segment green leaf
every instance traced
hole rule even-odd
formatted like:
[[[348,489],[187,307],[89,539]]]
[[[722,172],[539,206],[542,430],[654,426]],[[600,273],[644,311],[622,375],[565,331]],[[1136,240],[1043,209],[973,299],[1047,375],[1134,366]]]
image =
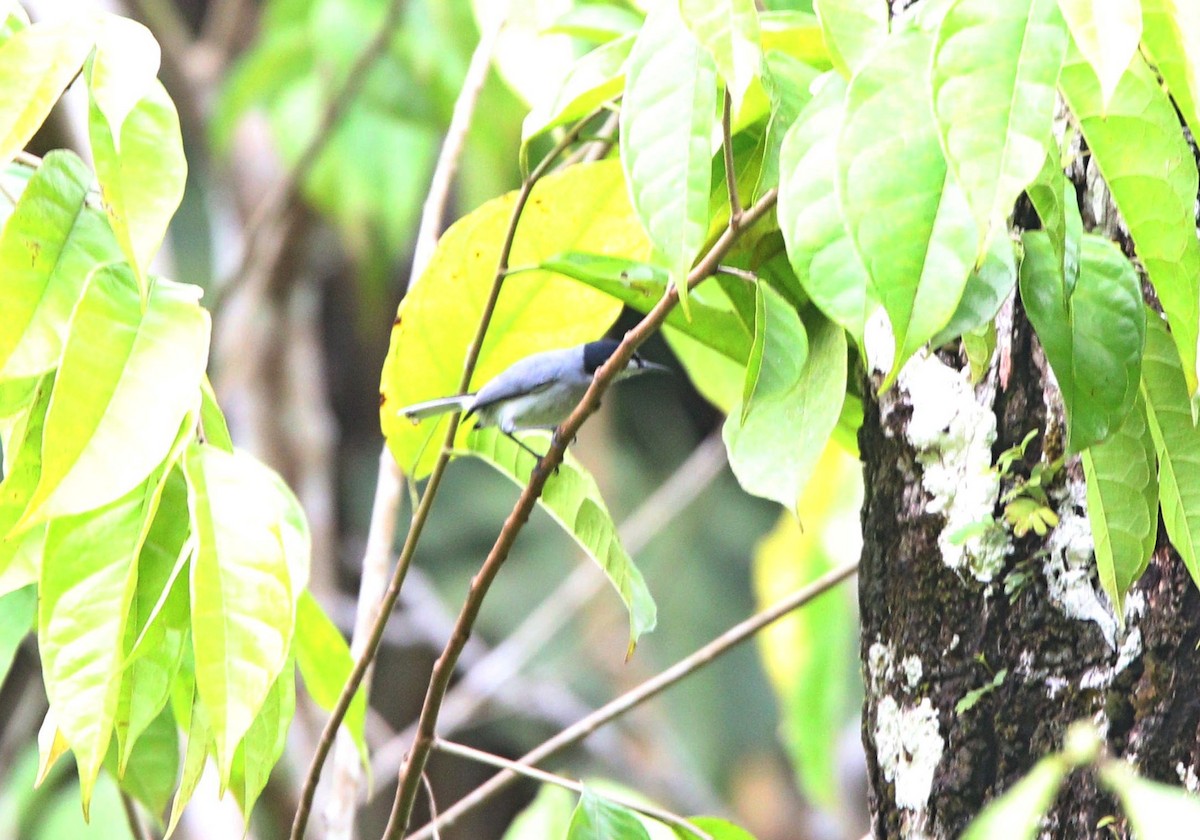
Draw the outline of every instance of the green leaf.
[[[224,451],[232,453],[234,449],[225,417],[218,403],[209,378],[206,374],[201,380],[201,394],[200,423],[205,442],[211,444]]]
[[[20,644],[33,628],[36,615],[37,599],[36,587],[31,584],[0,596],[0,689],[3,686]]]
[[[1194,206],[1199,178],[1192,154],[1181,132],[1176,111],[1143,59],[1136,55],[1128,72],[1122,78],[1106,111],[1103,107],[1099,82],[1090,66],[1077,55],[1069,55],[1061,76],[1061,91],[1079,121],[1094,164],[1098,167],[1131,234],[1137,254],[1147,272],[1165,312],[1184,367],[1190,394],[1197,391],[1197,338],[1200,319],[1200,246],[1195,235]]]
[[[541,261],[538,268],[567,276],[608,294],[643,314],[648,313],[659,303],[668,286],[667,272],[659,267],[623,258],[577,252],[566,252]],[[735,361],[744,365],[748,354],[752,337],[737,316],[730,311],[709,306],[694,299],[689,305],[689,317],[674,307],[667,316],[666,323]]]
[[[1195,582],[1200,586],[1200,431],[1194,426],[1186,383],[1177,353],[1165,325],[1157,313],[1148,312],[1146,343],[1142,368],[1141,393],[1145,403],[1148,424],[1153,438],[1158,459],[1158,482],[1163,521],[1169,538]]]
[[[685,300],[687,291],[685,278],[708,233],[710,214],[709,199],[717,92],[716,72],[711,57],[695,41],[681,21],[674,3],[656,5],[648,16],[630,56],[622,108],[622,123],[619,141],[621,159],[633,206],[661,261]]]
[[[79,72],[93,45],[93,36],[86,15],[81,19],[52,23],[41,23],[18,31],[0,45],[0,164],[5,164],[26,145],[45,120],[65,88]]]
[[[1037,212],[1054,250],[1069,292],[1073,290],[1078,277],[1082,220],[1073,184],[1066,178],[1060,163],[1054,154],[1048,153],[1042,168],[1034,182],[1027,189],[1027,193]]]
[[[970,380],[973,386],[979,384],[986,374],[989,367],[997,345],[997,335],[994,321],[989,321],[983,325],[962,334],[962,344],[963,350],[967,357],[970,370]]]
[[[208,712],[222,786],[229,782],[236,747],[251,726],[286,663],[295,624],[297,599],[304,582],[294,580],[294,556],[308,551],[308,530],[298,533],[291,509],[295,501],[280,494],[277,475],[245,453],[226,453],[207,444],[191,444],[183,461],[189,489],[189,506],[197,547],[191,566],[191,623],[198,696]]]
[[[565,837],[570,823],[574,806],[574,795],[564,788],[549,784],[542,784],[532,802],[517,815],[504,834],[502,840],[531,840],[535,838],[552,838]]]
[[[824,40],[834,67],[848,80],[865,64],[874,48],[886,39],[889,31],[889,10],[887,0],[814,0],[813,6],[821,25]]]
[[[977,254],[981,257],[992,237],[1004,227],[1016,199],[1042,168],[1051,134],[1058,77],[1068,39],[1056,0],[1010,0],[1001,4],[986,0],[961,0],[950,7],[939,28],[934,52],[932,77],[934,110],[946,159],[972,210],[979,232]]]
[[[248,818],[260,794],[264,790],[272,770],[282,755],[286,742],[287,732],[295,711],[295,666],[290,660],[273,683],[258,713],[235,752],[233,770],[230,784],[243,814]]]
[[[745,376],[744,365],[734,361],[669,325],[663,327],[663,335],[672,351],[688,375],[693,385],[702,396],[725,414],[730,413],[739,401]],[[705,291],[705,286],[694,289],[693,298],[699,297],[698,292]]]
[[[1028,774],[985,807],[966,830],[962,840],[1031,840],[1036,837],[1041,819],[1053,802],[1069,768],[1059,755],[1051,755],[1040,760]]]
[[[428,441],[443,441],[448,417],[415,426],[397,412],[404,406],[456,392],[467,350],[475,333],[496,272],[498,256],[516,197],[513,193],[489,202],[456,223],[443,235],[427,270],[408,292],[400,306],[382,374],[381,426],[397,463],[416,480],[427,475],[437,457],[437,447]],[[612,161],[573,167],[539,181],[521,218],[510,261],[513,266],[535,265],[551,255],[572,250],[596,252],[642,261],[648,256],[649,245],[630,207],[618,163]],[[620,301],[573,281],[544,272],[524,272],[505,280],[473,381],[476,388],[517,360],[538,351],[580,343],[600,337],[621,311]],[[467,430],[462,428],[456,445],[463,447]]]
[[[1118,799],[1138,840],[1168,840],[1180,836],[1181,827],[1200,823],[1200,798],[1184,789],[1139,777],[1128,765],[1117,760],[1108,760],[1102,766],[1098,774],[1105,788]]]
[[[6,593],[37,579],[36,573],[25,579],[28,571],[14,570],[18,556],[29,535],[44,531],[44,527],[32,529],[23,535],[16,534],[13,530],[35,489],[42,470],[42,452],[45,419],[53,388],[54,374],[50,373],[40,378],[35,390],[33,403],[21,427],[15,430],[10,439],[15,456],[12,460],[11,468],[0,483],[0,579],[13,584],[0,590]]]
[[[566,835],[566,840],[650,840],[650,836],[637,814],[625,807],[603,798],[585,787],[581,795]]]
[[[41,476],[19,527],[96,508],[124,494],[142,481],[165,457],[185,415],[195,406],[207,357],[210,326],[208,314],[197,304],[201,289],[156,278],[145,308],[140,303],[132,271],[127,264],[111,264],[96,269],[85,283],[83,294],[73,314],[45,425]]]
[[[788,304],[771,300],[768,292],[767,343],[763,359],[770,361],[759,377],[747,411],[732,409],[722,430],[734,474],[745,491],[776,501],[793,510],[841,413],[846,388],[847,352],[844,330],[814,313],[808,321],[807,360],[803,360],[804,325]]]
[[[1100,82],[1102,108],[1110,101],[1120,80],[1137,50],[1142,31],[1142,12],[1140,0],[1057,0],[1077,48],[1093,69]]]
[[[711,56],[731,98],[735,114],[740,111],[743,99],[752,82],[759,77],[762,71],[763,56],[761,51],[758,15],[754,0],[680,0],[679,7],[684,23]]]
[[[318,706],[330,711],[337,701],[354,665],[349,648],[341,633],[309,591],[303,591],[299,598],[293,649],[297,665],[309,693]],[[343,724],[353,738],[365,762],[367,753],[365,731],[366,693],[360,688],[351,702]]]
[[[816,69],[782,51],[770,51],[765,58],[768,71],[762,78],[770,98],[771,107],[760,173],[753,194],[756,200],[770,189],[779,185],[780,175],[780,152],[785,136],[812,97],[811,90],[813,84],[819,76]]]
[[[1125,593],[1146,569],[1155,544],[1158,508],[1158,488],[1156,480],[1154,443],[1147,424],[1144,404],[1139,397],[1121,427],[1108,440],[1090,447],[1081,454],[1087,484],[1087,507],[1095,544],[1095,553],[1101,586],[1112,601],[1118,622],[1123,624],[1124,614],[1123,601]]]
[[[993,238],[983,262],[969,277],[958,306],[950,320],[929,342],[935,347],[966,334],[992,322],[1004,302],[1012,292],[1017,280],[1017,270],[1013,244],[1007,235],[1001,235]]]
[[[761,11],[759,18],[762,49],[764,53],[781,52],[820,71],[832,69],[832,61],[824,40],[820,24],[815,15],[809,10],[785,9]]]
[[[848,331],[862,347],[866,318],[877,305],[869,288],[869,278],[846,228],[836,194],[835,176],[838,147],[837,136],[843,119],[846,84],[836,74],[826,74],[814,97],[802,111],[784,137],[780,154],[780,189],[778,203],[778,219],[793,270],[807,295],[825,315]]]
[[[166,475],[155,515],[138,554],[134,595],[129,606],[122,650],[125,663],[114,725],[118,744],[117,770],[123,772],[139,736],[159,715],[168,702],[171,684],[182,662],[189,624],[186,561],[191,547],[188,542],[190,531],[187,486],[181,469],[176,465]]]
[[[117,238],[143,289],[152,259],[159,249],[170,221],[182,198],[187,171],[178,116],[174,105],[162,84],[154,80],[146,94],[126,116],[118,133],[114,135],[93,91],[89,108],[89,136],[104,207]]]
[[[587,115],[604,103],[619,96],[625,86],[625,67],[634,42],[634,34],[629,34],[611,41],[580,57],[566,75],[553,99],[534,108],[526,117],[522,126],[522,147],[532,139],[554,128],[573,123]]]
[[[1200,8],[1188,0],[1141,0],[1142,16],[1142,42],[1152,55],[1152,62],[1162,76],[1174,101],[1194,134],[1200,131],[1200,109],[1196,106],[1200,97]]]
[[[640,572],[620,543],[615,526],[593,477],[569,454],[556,473],[549,478],[537,502],[597,564],[613,585],[629,613],[630,637],[627,655],[631,655],[641,635],[653,629],[656,623],[656,606]],[[479,458],[522,487],[528,484],[536,459],[492,427],[475,431],[468,439],[469,453]]]
[[[212,732],[208,722],[208,714],[195,693],[194,676],[180,682],[187,684],[176,687],[184,696],[185,717],[181,714],[180,725],[187,734],[181,777],[173,800],[165,836],[171,836],[204,771],[209,753],[209,746],[212,741]]]
[[[1023,303],[1057,379],[1067,414],[1067,451],[1073,454],[1105,439],[1119,427],[1132,405],[1137,393],[1145,331],[1145,316],[1137,272],[1115,245],[1101,236],[1083,236],[1080,275],[1073,294],[1068,294],[1048,235],[1036,230],[1022,235],[1025,253],[1020,270],[1020,288]]]
[[[115,750],[111,748],[104,766],[118,778],[121,789],[143,804],[158,824],[174,792],[180,766],[179,737],[174,718],[169,708],[164,708],[148,723],[132,748],[132,752],[122,769],[118,769]]]
[[[50,151],[31,178],[0,236],[0,297],[5,301],[5,316],[0,325],[0,378],[38,375],[58,365],[72,310],[81,292],[87,275],[97,264],[120,259],[120,251],[103,215],[85,204],[92,176],[85,163],[70,151]]]
[[[38,639],[47,696],[57,724],[74,752],[79,768],[81,794],[86,814],[94,783],[110,743],[117,708],[124,655],[122,642],[129,608],[136,584],[135,561],[157,504],[159,482],[156,475],[100,510],[73,516],[60,516],[48,524],[39,585]]]
[[[700,816],[702,817],[690,817],[688,821],[698,829],[706,833],[714,840],[756,840],[749,832],[732,823],[722,819],[714,817]],[[674,832],[683,840],[691,840],[696,836],[692,833],[676,827]]]
[[[808,354],[808,341],[804,326],[794,308],[778,293],[763,283],[755,283],[755,298],[754,336],[747,363],[741,398],[740,424],[744,425],[756,395],[760,403],[786,393],[800,377]],[[767,355],[768,341],[771,352]],[[768,369],[763,370],[764,360]]]
[[[599,43],[608,42],[638,29],[642,22],[642,16],[631,9],[602,2],[574,6],[558,17],[552,25],[544,30],[542,34],[565,34]]]
[[[908,357],[941,330],[955,312],[975,260],[978,234],[965,198],[947,170],[928,103],[930,38],[917,30],[896,34],[883,43],[849,85],[837,152],[837,193],[847,228],[871,280],[872,289],[888,314],[895,340],[894,364],[882,387],[887,387]]]
[[[158,72],[161,56],[159,45],[149,30],[138,21],[112,14],[105,14],[98,17],[96,33],[96,49],[91,62],[88,84],[90,94],[107,123],[110,134],[115,138],[119,137],[123,123],[138,102],[150,92]]]

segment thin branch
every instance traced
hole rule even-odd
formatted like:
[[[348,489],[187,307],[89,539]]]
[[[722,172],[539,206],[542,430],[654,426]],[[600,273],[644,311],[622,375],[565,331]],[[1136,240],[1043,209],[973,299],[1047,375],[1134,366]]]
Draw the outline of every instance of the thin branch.
[[[743,210],[740,200],[737,187],[733,153],[731,120],[732,100],[727,88],[725,94],[722,121],[724,160],[727,187],[730,209],[731,224],[740,223]]]
[[[750,283],[754,283],[759,281],[758,275],[751,271],[732,266],[724,265],[717,266],[717,273],[723,274],[741,279]]]
[[[689,656],[602,707],[538,746],[519,759],[522,764],[535,765],[568,747],[578,743],[600,727],[623,715],[687,677],[789,613],[810,602],[857,572],[858,562],[854,561],[835,568],[820,578],[767,609],[739,623]],[[432,822],[413,834],[408,840],[429,840],[435,828],[448,826],[464,814],[483,803],[517,779],[517,774],[507,771],[498,774],[443,812],[435,827]]]
[[[433,748],[438,751],[502,769],[548,784],[555,785],[579,794],[584,792],[585,786],[578,782],[528,765],[518,761],[513,761],[500,756],[436,737]],[[604,798],[620,806],[644,815],[659,822],[676,827],[704,840],[712,840],[711,836],[686,819],[666,810],[636,802],[620,795],[605,793]],[[435,816],[430,823],[436,822]]]
[[[384,836],[385,840],[401,837],[407,829],[418,788],[418,781],[429,755],[441,706],[455,670],[455,664],[470,635],[485,596],[542,491],[549,476],[562,461],[566,443],[574,439],[584,421],[599,408],[601,397],[620,372],[626,368],[637,348],[658,330],[678,301],[680,291],[673,285],[658,303],[624,339],[605,364],[597,371],[587,392],[571,414],[556,431],[549,450],[539,462],[483,564],[473,580],[453,633],[435,664],[418,724],[417,736],[402,768],[394,806]],[[751,225],[774,207],[778,191],[772,189],[745,212],[731,218],[725,231],[688,275],[687,284],[693,286],[711,275],[734,244],[744,228]]]
[[[457,412],[452,414],[444,441],[415,514],[388,587],[381,602],[365,646],[345,684],[318,743],[303,784],[291,833],[291,840],[302,840],[322,768],[336,737],[337,731],[361,682],[377,651],[389,616],[398,597],[445,470],[450,460],[460,418]],[[572,144],[591,116],[579,122],[547,155],[523,183],[514,206],[499,257],[493,283],[475,335],[466,356],[458,393],[464,393],[468,389],[499,295],[519,221],[534,186],[549,170],[555,160]]]
[[[453,732],[471,719],[477,709],[499,693],[528,663],[533,657],[587,601],[606,586],[606,579],[590,564],[580,564],[522,620],[519,626],[498,645],[472,665],[447,694],[439,720],[441,732]],[[639,507],[618,525],[618,535],[628,554],[635,556],[700,494],[705,490],[727,462],[725,447],[719,430],[706,438]],[[398,772],[405,751],[417,734],[413,725],[375,751],[372,766],[372,778],[376,790]]]
[[[431,821],[436,821],[438,812],[435,795],[430,781],[427,774],[422,773],[422,781],[427,797],[429,810],[431,815]],[[438,835],[435,833],[433,840],[438,840]]]

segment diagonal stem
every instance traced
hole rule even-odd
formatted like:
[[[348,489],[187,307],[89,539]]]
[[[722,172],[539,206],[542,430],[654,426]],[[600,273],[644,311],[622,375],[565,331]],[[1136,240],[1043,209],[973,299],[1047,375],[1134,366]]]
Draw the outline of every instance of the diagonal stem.
[[[323,730],[303,784],[290,836],[291,840],[301,840],[304,835],[322,768],[336,739],[336,734],[362,681],[376,654],[389,616],[398,597],[445,470],[450,460],[461,414],[455,412],[451,417],[446,436],[424,492],[418,505],[387,590],[380,604],[365,645],[355,664]],[[468,389],[507,269],[509,257],[521,215],[536,182],[547,173],[554,162],[575,140],[594,115],[590,114],[574,126],[539,164],[523,183],[512,212],[489,295],[475,335],[466,357],[458,391],[463,394]],[[558,457],[561,462],[561,448]]]
[[[789,613],[809,603],[857,572],[859,562],[854,561],[839,566],[770,607],[737,624],[715,639],[654,677],[615,699],[543,743],[519,759],[522,765],[534,765],[579,742],[602,726],[623,715],[687,677]],[[414,833],[408,840],[429,840],[439,828],[448,826],[461,816],[484,802],[519,778],[517,774],[506,771],[496,775],[442,813],[439,819]]]
[[[434,665],[412,748],[400,771],[399,784],[391,815],[383,837],[387,840],[396,840],[406,832],[419,788],[419,779],[432,749],[438,715],[463,648],[467,642],[486,595],[543,490],[548,477],[562,461],[566,444],[575,437],[584,421],[599,408],[601,397],[620,372],[624,370],[640,345],[659,329],[679,299],[679,288],[672,285],[654,308],[624,338],[607,362],[597,371],[587,392],[569,417],[557,430],[549,450],[531,474],[530,480],[507,519],[494,545],[474,578],[450,638]],[[728,227],[688,275],[687,286],[693,286],[710,276],[733,246],[743,230],[773,209],[778,192],[773,188],[750,208],[730,220]]]

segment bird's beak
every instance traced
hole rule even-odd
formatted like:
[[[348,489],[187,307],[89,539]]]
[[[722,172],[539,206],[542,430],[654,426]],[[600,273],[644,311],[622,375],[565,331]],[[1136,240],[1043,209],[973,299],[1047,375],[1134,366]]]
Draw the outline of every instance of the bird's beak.
[[[660,364],[654,363],[640,358],[636,358],[632,361],[636,367],[629,372],[632,374],[638,374],[650,372],[665,373],[669,374],[674,372],[670,367]]]

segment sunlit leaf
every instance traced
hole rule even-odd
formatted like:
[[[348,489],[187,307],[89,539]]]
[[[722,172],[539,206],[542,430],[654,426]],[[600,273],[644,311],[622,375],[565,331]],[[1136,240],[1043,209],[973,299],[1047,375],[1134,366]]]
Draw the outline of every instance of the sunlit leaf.
[[[427,271],[408,292],[399,309],[382,375],[380,419],[389,447],[401,468],[418,480],[432,469],[448,420],[427,421],[416,427],[397,412],[406,405],[454,393],[460,380],[467,349],[475,333],[496,272],[498,256],[516,197],[512,193],[489,202],[456,223],[443,235]],[[573,249],[644,261],[650,248],[629,204],[619,164],[611,161],[568,169],[539,181],[522,216],[510,261],[514,267],[535,265],[550,256]],[[621,311],[620,301],[575,282],[546,272],[522,272],[505,280],[472,385],[479,387],[515,361],[532,353],[598,339]],[[466,429],[462,429],[457,445],[465,444]]]
[[[813,6],[821,25],[825,43],[835,68],[848,80],[861,68],[874,48],[887,37],[889,29],[889,10],[887,0],[814,0]]]
[[[139,100],[149,93],[158,72],[161,56],[159,45],[149,30],[143,24],[128,18],[109,14],[98,17],[96,31],[96,49],[91,62],[88,84],[90,93],[104,118],[113,137],[119,138],[122,125]]]
[[[191,622],[198,696],[208,712],[222,784],[229,782],[235,749],[259,713],[275,681],[285,666],[295,625],[296,601],[303,583],[293,580],[294,555],[309,551],[307,529],[299,534],[292,513],[293,500],[281,495],[276,474],[245,453],[227,453],[206,444],[192,444],[184,458],[193,531],[198,545],[190,566]]]
[[[1074,453],[1105,439],[1119,427],[1132,405],[1138,389],[1146,322],[1137,272],[1115,245],[1101,236],[1083,236],[1080,276],[1069,297],[1047,234],[1038,230],[1022,235],[1025,253],[1020,270],[1020,289],[1023,303],[1057,379],[1067,414],[1067,450]]]
[[[79,72],[93,45],[93,34],[85,16],[80,19],[53,23],[42,23],[18,31],[0,45],[0,164],[7,163],[32,137],[45,120],[64,89]]]
[[[745,411],[738,405],[728,416],[722,430],[733,471],[743,489],[793,510],[836,423],[844,401],[846,378],[846,343],[843,329],[814,313],[807,323],[807,360],[803,353],[806,326],[786,302],[772,300],[768,291],[767,330],[764,363]]]
[[[668,286],[667,271],[659,267],[623,258],[575,252],[551,256],[538,267],[573,278],[614,297],[643,314],[648,313],[659,303]],[[692,300],[687,317],[678,307],[669,311],[665,323],[680,330],[705,345],[740,363],[745,363],[752,338],[738,317],[731,312]]]
[[[79,769],[81,793],[86,814],[94,784],[110,742],[117,709],[122,668],[125,625],[136,582],[135,562],[157,500],[158,479],[154,477],[100,510],[78,515],[58,517],[48,524],[39,585],[38,641],[47,696],[59,727],[75,755]]]
[[[120,250],[102,213],[84,205],[93,176],[85,164],[71,151],[51,151],[33,174],[0,238],[0,296],[4,300],[5,316],[0,322],[0,377],[24,377],[42,373],[58,365],[70,315],[89,273],[97,264],[120,259]]]
[[[1109,101],[1138,47],[1142,31],[1142,10],[1139,0],[1057,0],[1074,41],[1079,51],[1092,67],[1100,81],[1102,104]]]
[[[760,12],[760,30],[763,53],[778,52],[783,53],[820,71],[831,69],[833,65],[822,34],[820,23],[811,11],[794,9],[776,9]]]
[[[1158,458],[1158,482],[1163,521],[1169,538],[1194,580],[1200,587],[1200,431],[1194,427],[1186,383],[1177,353],[1166,328],[1157,313],[1147,313],[1147,335],[1142,367],[1141,391],[1146,408],[1147,418]]]
[[[205,442],[213,445],[227,452],[232,452],[234,448],[226,420],[217,400],[210,381],[206,374],[201,381],[200,425]]]
[[[11,591],[37,579],[33,569],[13,569],[17,564],[18,556],[29,538],[40,533],[44,536],[44,525],[31,529],[23,534],[13,533],[12,528],[18,521],[37,485],[42,466],[42,450],[45,417],[53,390],[54,376],[52,372],[40,378],[35,390],[33,403],[20,429],[15,429],[10,439],[15,455],[0,487],[0,578],[10,585],[0,592]],[[5,452],[7,462],[10,453]]]
[[[522,127],[522,143],[526,144],[533,138],[556,127],[572,123],[586,116],[602,104],[620,95],[625,85],[625,66],[634,43],[634,34],[629,34],[611,41],[580,57],[563,79],[560,87],[553,99],[538,105],[527,115]]]
[[[1147,425],[1144,404],[1139,396],[1120,428],[1104,442],[1091,446],[1081,454],[1087,485],[1088,516],[1095,542],[1095,553],[1100,583],[1113,605],[1117,620],[1123,624],[1123,601],[1125,593],[1147,568],[1155,544],[1158,508],[1158,486],[1156,481],[1154,440]]]
[[[763,58],[760,43],[758,13],[754,0],[680,0],[679,7],[684,22],[702,46],[709,52],[730,95],[735,113],[740,110],[743,98],[752,81],[761,74]]]
[[[965,198],[947,170],[928,103],[930,37],[917,30],[894,34],[878,48],[849,85],[837,152],[837,194],[848,230],[871,280],[872,290],[888,314],[895,340],[894,365],[882,386],[886,387],[912,353],[943,328],[955,311],[975,260],[978,234]]]
[[[931,345],[937,346],[992,322],[1004,302],[1013,291],[1017,280],[1017,270],[1013,243],[1007,235],[1002,234],[993,238],[982,264],[971,273],[954,314],[944,328],[931,339]]]
[[[804,290],[816,306],[828,317],[848,331],[861,347],[865,323],[870,310],[877,305],[869,288],[869,278],[846,228],[836,194],[835,178],[838,144],[837,136],[843,117],[846,84],[834,74],[827,74],[813,99],[801,112],[784,138],[780,155],[780,190],[778,204],[778,219],[792,267]]]
[[[1094,164],[1098,167],[1133,238],[1136,253],[1147,271],[1167,317],[1187,378],[1190,394],[1197,389],[1197,337],[1200,314],[1200,244],[1195,235],[1194,208],[1199,180],[1192,153],[1180,130],[1177,112],[1142,57],[1136,55],[1105,111],[1098,81],[1090,66],[1076,54],[1067,56],[1060,83],[1063,96],[1079,121]]]
[[[122,652],[126,662],[120,688],[115,724],[118,745],[117,770],[123,771],[139,736],[159,715],[168,702],[171,683],[181,664],[189,624],[185,562],[190,526],[186,483],[182,471],[176,466],[166,475],[156,513],[138,555],[134,596],[129,605]]]
[[[187,685],[175,687],[177,691],[185,687],[183,705],[186,715],[179,720],[180,727],[186,732],[186,748],[184,753],[181,777],[174,797],[166,831],[168,837],[172,834],[204,771],[213,735],[209,725],[207,712],[195,694],[194,678],[179,681]]]
[[[1194,134],[1200,131],[1200,109],[1196,106],[1200,98],[1200,6],[1188,0],[1141,0],[1142,16],[1142,42],[1152,55],[1152,61],[1165,81],[1171,96]]]
[[[573,816],[565,840],[647,840],[651,839],[636,812],[617,804],[594,793],[589,788],[584,788]]]
[[[819,72],[811,66],[781,51],[771,51],[766,56],[767,71],[762,80],[770,98],[771,109],[766,136],[764,140],[763,160],[754,193],[755,200],[768,190],[779,185],[780,175],[780,152],[785,137],[804,107],[812,99],[811,88]]]
[[[684,280],[707,235],[709,226],[712,137],[717,105],[717,78],[712,58],[694,39],[684,26],[673,3],[663,3],[651,10],[630,55],[622,107],[620,155],[633,205],[660,259],[684,298],[687,290]]]
[[[98,267],[86,281],[83,294],[73,314],[45,424],[41,476],[23,517],[23,526],[100,507],[134,488],[162,460],[178,432],[183,416],[197,404],[200,380],[207,362],[210,324],[208,314],[197,303],[201,289],[157,278],[148,301],[143,309],[131,268],[123,263]]]
[[[164,707],[143,729],[122,769],[118,769],[115,749],[111,749],[104,767],[116,776],[121,788],[144,806],[157,822],[174,794],[180,764],[179,737],[175,721],[170,709]]]
[[[1028,774],[985,807],[966,830],[962,840],[1032,840],[1037,834],[1041,819],[1053,802],[1069,768],[1058,755],[1051,755],[1040,760]]]
[[[542,784],[532,802],[517,815],[504,834],[502,840],[530,840],[530,838],[550,838],[565,837],[572,817],[574,806],[574,795],[564,788],[549,784]]]
[[[162,84],[154,80],[145,96],[135,104],[122,123],[119,135],[114,135],[94,95],[89,102],[89,136],[104,207],[117,238],[144,289],[151,262],[161,244],[169,223],[182,198],[187,171],[178,116],[174,105]]]
[[[235,752],[230,784],[242,812],[248,817],[266,785],[272,770],[283,754],[288,729],[295,712],[295,665],[289,661],[271,686],[258,713]]]
[[[1056,0],[1009,0],[1000,4],[987,0],[961,0],[950,7],[939,28],[934,52],[932,77],[934,110],[948,163],[971,208],[979,231],[978,256],[982,256],[988,242],[1004,225],[1016,199],[1042,168],[1050,136],[1056,96],[1056,85],[1068,38]]]
[[[629,613],[630,635],[628,653],[632,652],[641,635],[653,629],[656,623],[656,606],[640,572],[620,543],[615,526],[593,478],[573,457],[565,457],[557,473],[549,477],[538,503],[597,564],[613,585]],[[469,451],[521,486],[527,485],[536,462],[535,458],[493,428],[474,431],[468,439]],[[547,448],[550,442],[543,436],[528,438]]]
[[[543,30],[547,34],[562,33],[600,43],[608,42],[635,31],[639,28],[643,19],[641,15],[631,9],[605,3],[591,3],[574,6],[558,17],[553,25]]]
[[[331,710],[337,701],[354,665],[349,648],[341,633],[310,592],[304,591],[299,598],[293,647],[295,658],[306,688],[313,699],[322,709]],[[366,693],[360,688],[348,708],[343,724],[352,736],[362,757],[366,759],[365,725]]]

